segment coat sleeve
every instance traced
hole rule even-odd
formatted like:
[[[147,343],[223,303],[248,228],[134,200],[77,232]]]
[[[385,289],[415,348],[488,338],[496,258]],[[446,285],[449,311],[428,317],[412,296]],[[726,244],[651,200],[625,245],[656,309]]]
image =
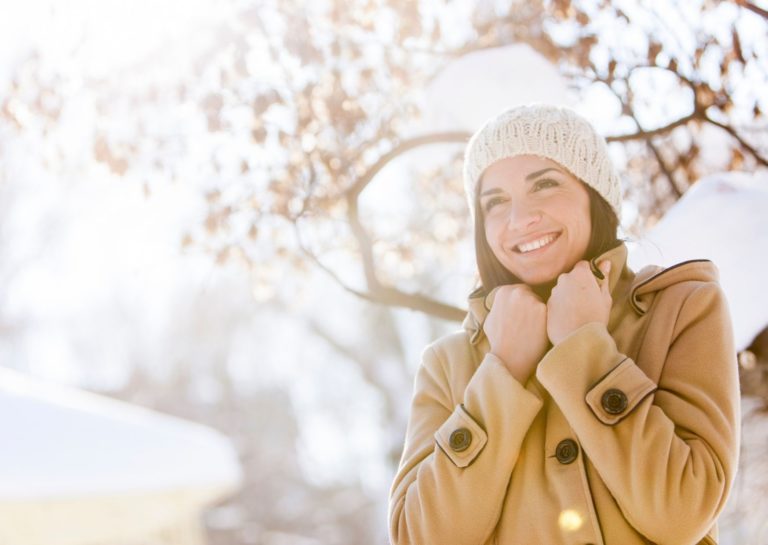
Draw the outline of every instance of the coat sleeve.
[[[739,442],[739,394],[737,369],[729,314],[722,291],[716,283],[697,283],[681,305],[659,380],[658,386],[630,359],[618,352],[615,342],[603,325],[592,323],[579,328],[546,354],[537,370],[537,377],[564,413],[585,451],[631,525],[650,540],[661,545],[696,543],[713,525],[726,500],[737,466]]]
[[[442,360],[433,347],[425,350],[417,375],[403,454],[390,492],[389,511],[389,531],[392,545],[428,544],[455,545],[481,545],[487,541],[498,522],[508,483],[524,437],[542,405],[540,398],[526,389],[508,373],[501,361],[491,354],[486,355],[465,389],[463,403],[453,406],[449,376]]]

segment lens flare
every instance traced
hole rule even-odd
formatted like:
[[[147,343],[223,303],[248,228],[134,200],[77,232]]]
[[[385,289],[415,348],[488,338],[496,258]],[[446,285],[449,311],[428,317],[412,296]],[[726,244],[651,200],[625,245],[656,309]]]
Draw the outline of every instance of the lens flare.
[[[583,522],[583,518],[576,510],[568,509],[561,512],[558,521],[560,528],[564,531],[569,532],[573,532],[581,528]]]

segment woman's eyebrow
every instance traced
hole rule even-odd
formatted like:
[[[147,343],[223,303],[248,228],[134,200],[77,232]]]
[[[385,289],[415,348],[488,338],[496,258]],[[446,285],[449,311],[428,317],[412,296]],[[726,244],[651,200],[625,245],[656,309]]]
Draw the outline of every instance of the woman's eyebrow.
[[[480,196],[481,197],[492,194],[501,193],[503,189],[497,188],[492,188],[487,190],[486,190],[481,193]]]
[[[540,176],[541,175],[549,171],[554,170],[558,172],[560,172],[559,170],[553,167],[549,167],[531,173],[526,176],[524,180],[529,181]]]

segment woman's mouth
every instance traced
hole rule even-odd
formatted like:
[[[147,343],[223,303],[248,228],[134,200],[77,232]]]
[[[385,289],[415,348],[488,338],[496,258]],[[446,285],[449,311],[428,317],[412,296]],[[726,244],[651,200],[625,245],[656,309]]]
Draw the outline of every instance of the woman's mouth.
[[[516,245],[513,249],[516,252],[522,254],[529,254],[547,247],[553,243],[560,235],[560,233],[549,233],[537,239]]]

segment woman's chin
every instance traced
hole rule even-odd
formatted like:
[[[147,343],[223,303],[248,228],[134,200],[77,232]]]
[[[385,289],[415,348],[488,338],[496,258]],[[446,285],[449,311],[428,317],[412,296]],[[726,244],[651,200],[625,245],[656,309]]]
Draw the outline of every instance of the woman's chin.
[[[524,275],[522,274],[516,275],[521,281],[532,289],[538,296],[546,301],[557,282],[558,273],[556,274],[536,274]]]
[[[551,286],[555,284],[560,273],[542,273],[540,270],[532,274],[521,274],[517,275],[521,281],[532,288]]]

